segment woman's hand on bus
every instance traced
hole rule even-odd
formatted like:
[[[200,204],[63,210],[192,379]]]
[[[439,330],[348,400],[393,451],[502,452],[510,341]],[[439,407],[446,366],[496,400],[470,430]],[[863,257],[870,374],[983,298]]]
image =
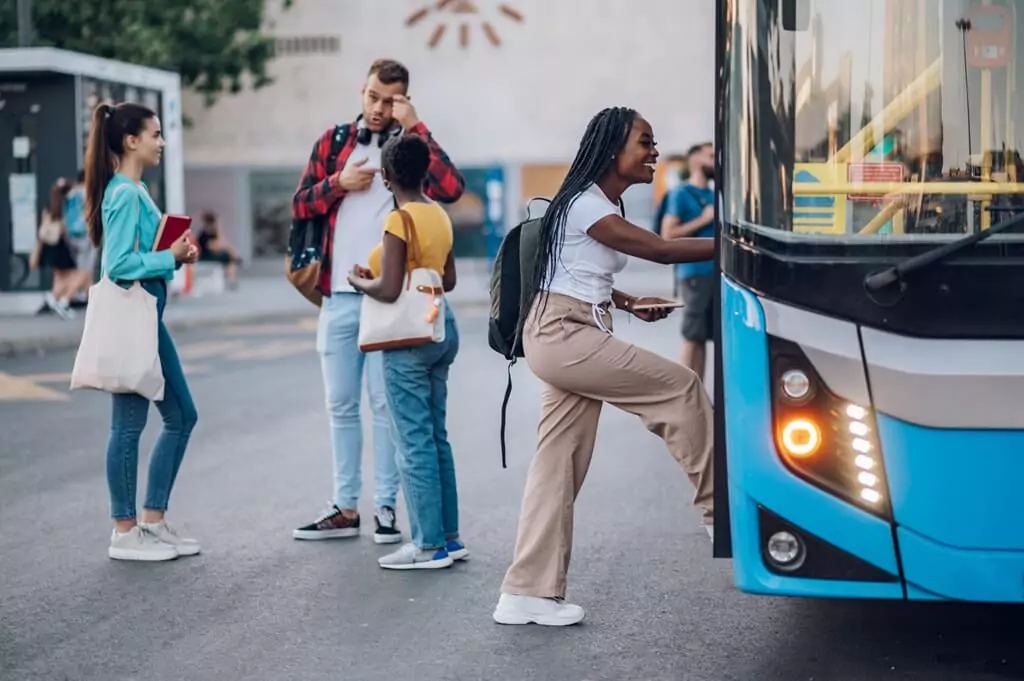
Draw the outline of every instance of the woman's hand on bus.
[[[673,263],[683,263],[709,261],[714,259],[715,243],[715,237],[687,237],[667,242],[674,247],[674,256]]]
[[[588,231],[589,236],[600,243],[618,252],[645,260],[661,264],[674,264],[712,260],[714,256],[714,239],[692,237],[666,240],[649,230],[632,224],[618,215],[609,215],[602,218],[592,225]]]

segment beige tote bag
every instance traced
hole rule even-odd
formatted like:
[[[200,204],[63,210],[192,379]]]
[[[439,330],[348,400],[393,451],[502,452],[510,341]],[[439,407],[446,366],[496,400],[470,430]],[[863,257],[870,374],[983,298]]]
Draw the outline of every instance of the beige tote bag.
[[[136,281],[126,290],[105,276],[90,289],[83,333],[72,373],[71,389],[94,389],[114,393],[136,393],[152,401],[163,400],[165,383],[158,351],[158,325],[157,300]]]

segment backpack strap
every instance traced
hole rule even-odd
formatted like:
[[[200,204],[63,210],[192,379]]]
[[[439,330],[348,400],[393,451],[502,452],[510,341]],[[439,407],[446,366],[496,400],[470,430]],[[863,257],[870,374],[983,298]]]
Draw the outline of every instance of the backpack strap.
[[[418,266],[421,259],[420,246],[413,218],[408,212],[402,209],[396,209],[402,220],[406,239],[407,254],[406,255],[406,288],[411,287],[412,269]],[[408,267],[411,263],[412,268]]]
[[[332,137],[331,147],[327,159],[325,159],[325,168],[327,177],[335,174],[337,159],[348,138],[350,129],[350,124],[341,124],[335,126]]]
[[[501,410],[500,432],[501,452],[502,468],[507,469],[506,429],[507,423],[507,410],[511,395],[512,389],[512,374],[511,376],[512,367],[517,363],[517,358],[513,357],[508,366],[508,379]]]

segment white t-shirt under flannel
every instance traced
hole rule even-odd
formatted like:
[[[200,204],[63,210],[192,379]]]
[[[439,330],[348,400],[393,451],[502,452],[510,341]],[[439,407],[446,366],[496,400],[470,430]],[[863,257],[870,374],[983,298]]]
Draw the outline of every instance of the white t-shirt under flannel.
[[[335,292],[356,292],[346,280],[354,265],[366,266],[371,252],[382,240],[384,220],[393,207],[393,194],[386,188],[379,172],[374,175],[371,186],[366,190],[348,193],[341,202],[335,224],[332,258],[332,287]],[[378,143],[378,135],[374,134],[369,144],[356,146],[346,163],[345,168],[363,159],[368,161],[361,168],[379,170],[381,166],[381,150]]]

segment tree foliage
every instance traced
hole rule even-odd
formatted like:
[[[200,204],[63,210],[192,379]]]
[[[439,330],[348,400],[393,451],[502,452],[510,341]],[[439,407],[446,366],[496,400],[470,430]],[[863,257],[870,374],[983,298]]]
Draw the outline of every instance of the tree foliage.
[[[268,84],[267,65],[273,57],[273,40],[262,33],[266,0],[32,0],[33,46],[50,46],[177,72],[185,85],[205,95],[209,105],[224,91],[239,92],[248,82],[256,89]],[[18,45],[17,0],[0,0],[0,46],[13,47]],[[279,0],[285,8],[293,0]]]

